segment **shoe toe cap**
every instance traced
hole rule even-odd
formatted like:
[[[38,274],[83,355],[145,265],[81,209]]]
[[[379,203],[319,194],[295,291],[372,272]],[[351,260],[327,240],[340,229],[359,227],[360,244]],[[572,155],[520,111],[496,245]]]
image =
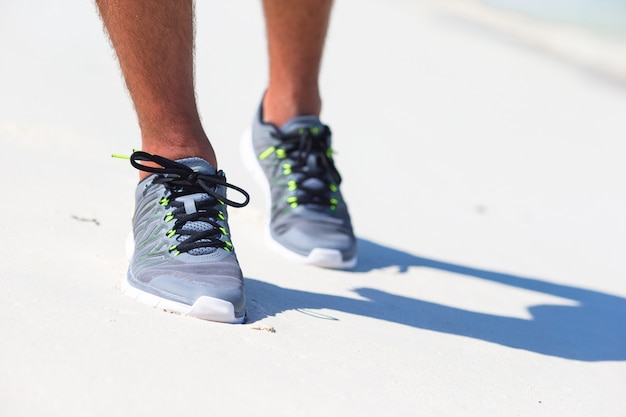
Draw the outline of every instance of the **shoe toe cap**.
[[[192,306],[200,297],[207,297],[227,301],[233,305],[236,312],[243,312],[245,308],[245,294],[243,280],[240,269],[227,263],[219,263],[208,266],[189,264],[174,266],[163,266],[146,270],[134,277],[144,289],[161,297]]]
[[[296,221],[286,224],[282,227],[276,227],[272,228],[272,237],[281,244],[286,247],[295,252],[306,256],[314,249],[330,249],[340,251],[344,259],[355,257],[356,247],[356,240],[350,227],[341,223],[327,220],[312,220],[310,221]]]

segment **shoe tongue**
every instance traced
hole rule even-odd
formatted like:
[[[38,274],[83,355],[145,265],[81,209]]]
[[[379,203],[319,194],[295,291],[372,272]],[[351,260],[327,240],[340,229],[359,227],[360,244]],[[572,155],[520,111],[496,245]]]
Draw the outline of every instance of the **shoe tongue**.
[[[303,128],[307,128],[320,127],[324,125],[321,122],[318,117],[310,115],[304,116],[298,116],[293,118],[289,120],[284,124],[280,128],[281,132],[286,134],[291,133],[299,129]]]
[[[187,166],[197,172],[207,175],[216,175],[216,171],[214,167],[202,158],[196,157],[192,157],[177,160],[177,162]],[[186,215],[195,213],[197,210],[197,204],[210,198],[208,194],[202,193],[197,193],[179,197],[177,200],[183,202]],[[203,232],[214,228],[210,223],[203,221],[191,221],[185,223],[181,230],[197,232]],[[202,255],[209,254],[217,250],[213,247],[198,247],[187,252],[191,255]],[[180,236],[178,241],[183,241],[186,239]]]
[[[195,171],[207,175],[216,175],[216,170],[213,166],[203,159],[198,157],[191,157],[187,158],[183,158],[175,161],[189,167]]]
[[[291,119],[284,124],[280,129],[282,133],[287,134],[295,132],[300,129],[308,129],[318,127],[322,127],[323,125],[318,117],[310,115],[298,116]],[[306,188],[313,191],[324,192],[327,188],[327,184],[318,178],[313,177],[306,180],[301,184]],[[311,154],[307,156],[307,163],[310,169],[319,169],[318,156],[319,155]]]

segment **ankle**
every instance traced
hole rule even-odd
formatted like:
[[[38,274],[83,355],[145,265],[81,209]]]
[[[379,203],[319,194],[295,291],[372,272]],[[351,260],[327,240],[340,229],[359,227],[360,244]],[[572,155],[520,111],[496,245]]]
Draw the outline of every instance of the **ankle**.
[[[217,170],[218,166],[215,152],[211,144],[206,136],[202,137],[195,136],[190,139],[189,137],[182,138],[182,137],[162,136],[157,139],[146,137],[142,137],[142,150],[151,154],[158,155],[172,160],[176,160],[191,157],[198,157],[205,160]],[[143,171],[139,171],[140,181],[151,174]]]
[[[317,90],[305,93],[275,93],[269,89],[264,97],[262,105],[263,107],[263,121],[267,123],[271,123],[279,127],[283,126],[286,122],[294,117],[299,116],[311,115],[319,117],[321,110],[321,99]]]

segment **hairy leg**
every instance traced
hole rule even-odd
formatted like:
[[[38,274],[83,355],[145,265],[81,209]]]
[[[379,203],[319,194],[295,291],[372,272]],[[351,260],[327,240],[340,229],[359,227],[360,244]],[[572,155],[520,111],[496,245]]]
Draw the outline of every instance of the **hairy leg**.
[[[142,137],[142,150],[174,159],[192,156],[202,157],[217,167],[216,156],[200,122],[196,103],[194,85],[194,13],[192,0],[172,0],[162,1],[140,0],[96,0],[101,16],[114,47],[137,114]]]
[[[268,87],[263,104],[265,121],[280,126],[292,117],[300,115],[320,115],[321,103],[318,81],[322,56],[333,0],[263,0],[263,6],[266,23],[270,66]]]

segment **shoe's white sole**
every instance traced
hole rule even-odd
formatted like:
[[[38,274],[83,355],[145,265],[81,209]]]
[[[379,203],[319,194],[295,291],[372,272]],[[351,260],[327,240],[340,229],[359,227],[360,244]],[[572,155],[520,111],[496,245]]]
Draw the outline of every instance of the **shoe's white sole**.
[[[219,322],[237,324],[243,323],[245,316],[239,318],[235,317],[234,307],[230,302],[206,296],[202,296],[197,299],[192,306],[165,299],[149,293],[140,290],[130,285],[125,278],[121,289],[123,294],[138,302],[169,312],[186,315],[205,320]]]
[[[243,323],[245,319],[245,315],[241,317],[236,317],[233,304],[227,301],[206,296],[199,297],[192,306],[163,298],[141,290],[131,285],[126,275],[122,282],[121,292],[136,301],[168,312],[186,315],[205,320],[217,322],[237,324]],[[134,245],[132,233],[130,233],[126,240],[125,248],[128,259],[131,259],[134,251]]]
[[[296,262],[334,269],[351,269],[355,267],[357,263],[357,258],[355,257],[346,261],[343,260],[341,252],[335,249],[315,248],[306,256],[293,252],[272,238],[270,230],[270,221],[268,216],[265,227],[264,240],[266,244],[271,250],[285,258]],[[264,191],[266,204],[266,213],[271,213],[271,191],[268,183],[256,157],[252,143],[252,132],[249,127],[242,136],[240,146],[241,157],[245,165],[249,170],[257,182]]]

